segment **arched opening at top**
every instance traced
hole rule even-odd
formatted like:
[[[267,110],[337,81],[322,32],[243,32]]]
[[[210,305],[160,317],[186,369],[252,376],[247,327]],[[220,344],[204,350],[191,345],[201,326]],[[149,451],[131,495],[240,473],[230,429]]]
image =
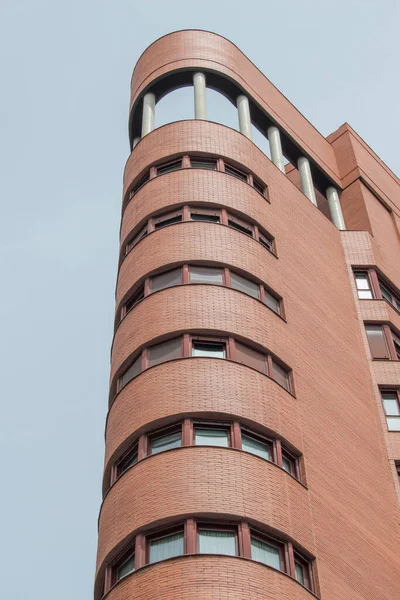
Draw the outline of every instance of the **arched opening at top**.
[[[175,121],[194,119],[193,86],[185,86],[170,92],[165,95],[156,103],[155,114],[155,128],[157,128]]]
[[[207,99],[207,120],[222,124],[238,131],[238,119],[237,108],[222,94],[218,91],[207,87],[206,93]]]

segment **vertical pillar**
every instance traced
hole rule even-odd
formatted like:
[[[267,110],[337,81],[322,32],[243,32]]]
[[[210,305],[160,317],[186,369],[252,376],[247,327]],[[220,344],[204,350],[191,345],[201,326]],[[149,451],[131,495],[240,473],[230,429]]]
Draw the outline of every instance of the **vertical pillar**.
[[[240,132],[251,140],[252,140],[252,134],[250,113],[249,102],[247,97],[243,95],[239,95],[237,99],[237,104],[239,123],[239,128]]]
[[[143,137],[149,133],[154,130],[155,118],[155,95],[152,93],[147,93],[144,95],[143,102],[142,129],[141,137]]]
[[[298,167],[300,175],[300,179],[302,191],[314,205],[317,205],[313,183],[312,178],[310,165],[309,160],[305,157],[300,157],[298,160]]]
[[[326,192],[326,196],[328,201],[330,212],[333,224],[340,230],[344,230],[346,229],[345,225],[338,192],[335,187],[332,186],[327,188]]]
[[[142,138],[138,137],[135,137],[133,140],[133,144],[132,148],[134,149],[140,140]]]
[[[272,162],[285,174],[284,159],[282,149],[279,129],[275,126],[268,127],[267,133],[270,149]]]
[[[206,81],[204,73],[198,72],[193,74],[194,94],[194,99],[195,119],[203,120],[207,119],[206,92]]]

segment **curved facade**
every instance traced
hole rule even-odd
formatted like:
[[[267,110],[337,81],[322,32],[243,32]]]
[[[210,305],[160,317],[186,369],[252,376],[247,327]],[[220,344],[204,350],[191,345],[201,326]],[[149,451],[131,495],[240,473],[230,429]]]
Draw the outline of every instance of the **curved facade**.
[[[347,124],[325,139],[229,40],[205,31],[180,31],[156,40],[141,56],[133,72],[129,128],[132,148],[124,173],[119,266],[116,293],[115,332],[112,347],[109,406],[106,424],[106,448],[94,599],[260,599],[394,600],[400,587],[399,487],[400,435],[400,229],[399,181]],[[193,85],[195,118],[154,128],[158,100],[178,87]],[[207,120],[207,87],[218,91],[238,107],[238,131]],[[270,159],[251,140],[254,126],[269,140]]]

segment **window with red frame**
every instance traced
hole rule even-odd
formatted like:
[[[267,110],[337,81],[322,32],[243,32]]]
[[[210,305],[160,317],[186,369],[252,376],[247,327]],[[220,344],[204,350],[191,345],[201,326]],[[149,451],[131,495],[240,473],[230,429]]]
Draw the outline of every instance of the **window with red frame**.
[[[155,534],[146,538],[146,564],[151,564],[185,554],[184,533],[184,529],[181,527],[177,529],[170,530],[160,534]]]
[[[375,359],[400,360],[400,338],[387,324],[366,324],[365,328],[372,358]]]
[[[128,575],[134,572],[135,568],[135,555],[134,548],[131,544],[118,559],[113,563],[111,570],[111,585],[113,585]]]
[[[380,391],[385,414],[387,425],[389,431],[400,431],[400,393],[398,389],[381,389]]]
[[[251,558],[256,561],[260,562],[280,571],[285,571],[285,561],[284,544],[281,543],[255,531],[251,531]]]
[[[370,268],[371,269],[359,270],[355,270],[354,273],[358,295],[359,299],[384,299],[390,303],[394,308],[400,312],[400,294],[394,291],[391,283],[389,282],[374,269]]]

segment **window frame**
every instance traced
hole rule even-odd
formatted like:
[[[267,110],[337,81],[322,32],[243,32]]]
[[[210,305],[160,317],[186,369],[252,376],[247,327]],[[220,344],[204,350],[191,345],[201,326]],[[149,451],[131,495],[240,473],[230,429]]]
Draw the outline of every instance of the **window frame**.
[[[298,579],[294,571],[294,577],[299,584],[309,591],[314,592],[315,587],[313,574],[312,563],[303,556],[296,550],[293,551],[294,559],[294,569],[297,562],[303,568],[303,572],[305,575],[305,580],[304,584],[300,581]]]
[[[241,450],[268,462],[278,465],[276,446],[276,439],[269,439],[269,438],[256,433],[240,425],[241,439]],[[271,458],[267,459],[256,454],[248,450],[243,448],[243,436],[248,438],[253,439],[266,446],[267,446]]]
[[[188,356],[191,358],[211,358],[221,360],[230,360],[229,342],[229,338],[212,336],[196,335],[189,335],[189,351]],[[206,356],[202,357],[193,355],[194,346],[196,343],[201,344],[217,345],[218,344],[224,346],[224,351],[225,355],[223,358],[219,357],[211,356],[210,357]]]
[[[155,531],[146,535],[145,536],[145,554],[144,558],[145,562],[145,566],[152,565],[174,558],[187,554],[187,548],[185,532],[185,523],[181,523],[171,527],[160,530]],[[150,554],[151,542],[177,534],[178,533],[182,533],[183,545],[183,553],[181,554],[162,559],[159,561],[150,562]]]
[[[190,155],[189,160],[190,158],[190,167],[192,168],[205,170],[216,171],[218,170],[218,159],[213,157],[207,157]],[[197,163],[202,164],[215,165],[211,168],[207,166],[201,166],[193,165],[193,162],[197,162]]]
[[[395,361],[399,361],[400,357],[396,348],[396,343],[399,347],[400,337],[387,323],[377,322],[371,322],[367,321],[369,322],[364,322],[364,325],[366,334],[371,357],[372,360],[389,361],[387,360]],[[380,327],[382,331],[382,336],[385,343],[387,349],[388,357],[374,357],[372,351],[368,335],[368,327],[373,327],[375,328]],[[396,342],[395,338],[399,339],[399,342]]]
[[[400,428],[399,430],[395,430],[389,428],[388,418],[397,418],[400,424],[400,388],[396,387],[380,387],[379,390],[381,398],[382,406],[385,418],[387,429],[389,433],[400,433]],[[394,400],[397,401],[397,405],[399,410],[399,415],[388,415],[386,412],[383,395],[381,395],[386,393],[387,394],[394,394],[395,396]]]
[[[233,177],[246,183],[249,183],[249,173],[247,173],[241,169],[224,160],[224,172],[229,175]]]
[[[196,444],[196,429],[211,430],[222,430],[227,431],[227,437],[228,443],[227,448],[235,448],[234,439],[233,422],[225,422],[201,420],[191,419],[191,445],[195,446],[204,447],[225,447],[211,444]]]
[[[214,522],[203,521],[196,521],[196,554],[202,555],[233,556],[238,557],[242,555],[239,538],[239,524],[235,524],[223,523],[219,524]],[[217,531],[225,532],[223,531],[233,532],[235,541],[235,549],[236,553],[233,555],[229,554],[211,553],[205,553],[200,552],[200,547],[199,538],[201,530],[208,531]]]
[[[109,582],[109,588],[104,591],[108,592],[110,588],[130,575],[136,571],[136,561],[135,542],[131,543],[127,546],[123,550],[110,565]],[[133,570],[118,579],[117,574],[118,571],[132,556],[134,560],[134,566]]]
[[[274,548],[278,549],[279,553],[280,567],[279,571],[283,573],[287,573],[288,569],[288,564],[285,548],[285,544],[281,541],[262,532],[257,529],[250,527],[250,548],[251,550],[251,539],[254,538]],[[277,570],[272,566],[252,558],[252,550],[251,553],[251,559],[270,568]]]
[[[182,169],[183,159],[183,155],[182,157],[170,160],[167,162],[161,163],[155,166],[156,172],[156,176],[158,177],[167,174],[171,172],[177,171]],[[177,168],[169,168],[175,166],[173,165],[178,165]],[[165,171],[161,172],[159,171],[163,169],[168,169]]]
[[[146,448],[145,457],[154,456],[170,450],[174,450],[175,448],[169,448],[165,450],[161,450],[157,452],[153,453],[153,441],[171,434],[180,432],[181,445],[176,447],[177,448],[181,448],[183,445],[183,422],[173,425],[167,426],[161,429],[156,430],[146,435]]]

